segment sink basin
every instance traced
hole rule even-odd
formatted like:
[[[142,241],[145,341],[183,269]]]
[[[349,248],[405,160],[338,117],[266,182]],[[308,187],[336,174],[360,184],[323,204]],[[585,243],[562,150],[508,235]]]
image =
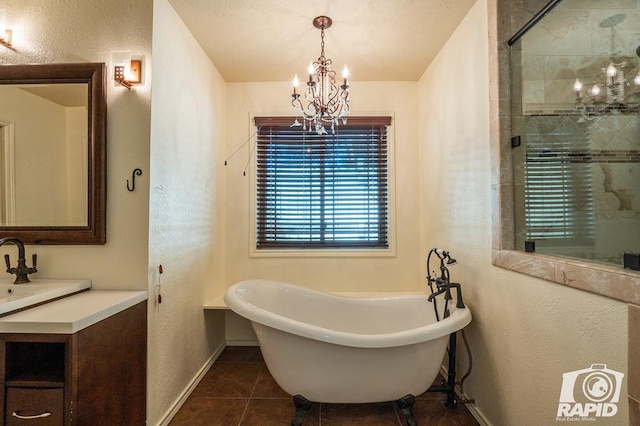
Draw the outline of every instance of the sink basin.
[[[9,278],[5,279],[0,279],[0,316],[4,316],[17,311],[64,297],[83,291],[88,290],[91,286],[91,280],[65,280],[31,279],[31,283],[21,284],[13,284],[14,278]]]

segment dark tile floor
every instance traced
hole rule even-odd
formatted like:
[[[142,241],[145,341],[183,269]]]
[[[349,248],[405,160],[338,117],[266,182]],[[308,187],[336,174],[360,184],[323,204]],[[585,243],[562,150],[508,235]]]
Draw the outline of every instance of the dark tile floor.
[[[227,426],[243,425],[248,426],[290,425],[295,410],[291,396],[284,392],[273,379],[266,367],[258,347],[227,347],[209,370],[170,423],[170,426],[186,425]],[[327,425],[372,426],[405,425],[404,417],[394,402],[369,404],[313,404],[311,410],[305,415],[303,425]],[[426,393],[417,397],[414,407],[414,414],[419,425],[437,425],[456,426],[479,425],[463,405],[451,410],[442,405],[443,394],[435,393]]]

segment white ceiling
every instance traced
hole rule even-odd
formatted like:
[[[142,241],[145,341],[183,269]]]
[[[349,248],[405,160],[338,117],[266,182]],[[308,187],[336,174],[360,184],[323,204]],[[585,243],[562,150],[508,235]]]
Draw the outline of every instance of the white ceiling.
[[[172,5],[227,82],[270,81],[290,81],[295,73],[303,79],[308,65],[320,55],[320,31],[312,26],[313,17],[323,15],[331,17],[334,25],[325,31],[325,56],[333,60],[333,67],[339,74],[346,63],[351,71],[350,79],[364,81],[417,81],[476,0],[169,0]]]
[[[23,90],[30,93],[55,103],[64,107],[72,107],[87,106],[88,93],[87,92],[87,85],[83,83],[67,83],[63,84],[48,84],[26,85],[19,87]]]

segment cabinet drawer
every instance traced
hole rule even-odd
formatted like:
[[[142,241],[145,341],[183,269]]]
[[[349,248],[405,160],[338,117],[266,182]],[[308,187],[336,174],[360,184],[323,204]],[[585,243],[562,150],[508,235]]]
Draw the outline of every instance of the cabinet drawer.
[[[6,399],[5,422],[6,426],[19,425],[55,426],[63,425],[64,395],[64,389],[60,388],[16,388],[8,387],[6,390]]]

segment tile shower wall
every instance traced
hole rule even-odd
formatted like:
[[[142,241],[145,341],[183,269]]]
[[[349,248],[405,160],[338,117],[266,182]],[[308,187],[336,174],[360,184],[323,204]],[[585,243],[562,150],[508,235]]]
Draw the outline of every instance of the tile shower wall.
[[[619,263],[624,252],[640,252],[640,201],[637,185],[640,180],[640,117],[636,115],[609,116],[597,118],[592,125],[588,128],[593,158],[594,201],[596,225],[595,246],[595,259]]]
[[[576,77],[584,83],[584,92],[596,82],[603,88],[604,70],[613,56],[622,66],[628,83],[625,87],[627,100],[637,103],[640,98],[640,87],[634,84],[633,77],[640,72],[640,59],[636,53],[640,41],[637,36],[637,24],[640,20],[640,3],[636,0],[563,0],[554,10],[527,33],[520,43],[513,46],[513,59],[512,87],[517,101],[513,102],[514,131],[523,136],[523,148],[528,141],[534,143],[544,138],[572,140],[572,164],[590,164],[593,202],[594,244],[552,249],[553,253],[620,264],[624,252],[640,252],[640,195],[637,185],[640,177],[640,119],[637,108],[631,113],[602,116],[579,116],[574,109],[576,94],[573,88]],[[516,210],[516,247],[523,249],[525,240],[524,205],[524,149],[513,151]],[[547,2],[539,0],[525,0],[524,9],[535,13]]]
[[[571,247],[571,253],[561,253],[559,248],[554,249],[556,254],[564,254],[620,264],[624,252],[640,252],[640,199],[638,195],[637,184],[640,180],[640,118],[636,115],[614,115],[598,117],[587,120],[580,116],[542,115],[538,116],[524,116],[523,129],[525,143],[553,143],[559,140],[568,141],[571,151],[571,162],[577,164],[591,164],[590,168],[594,218],[594,246],[578,247]],[[523,239],[524,235],[522,230],[518,238]],[[524,168],[518,172],[524,177]]]
[[[575,98],[573,87],[576,78],[580,79],[586,89],[596,82],[602,86],[604,79],[603,69],[607,67],[611,57],[615,57],[617,62],[623,63],[622,67],[631,83],[638,70],[639,60],[636,51],[640,42],[637,36],[637,24],[640,20],[640,3],[635,0],[563,0],[553,11],[531,29],[522,40],[522,82],[524,110],[533,112],[537,110],[572,109]],[[532,11],[541,10],[540,0],[530,0]],[[627,94],[634,92],[634,87],[627,87]]]

